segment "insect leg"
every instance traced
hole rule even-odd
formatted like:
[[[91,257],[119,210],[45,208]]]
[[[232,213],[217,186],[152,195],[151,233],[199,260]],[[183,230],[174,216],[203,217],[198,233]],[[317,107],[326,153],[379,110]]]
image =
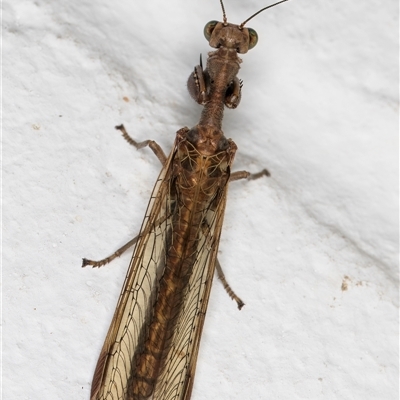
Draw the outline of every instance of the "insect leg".
[[[127,132],[124,126],[122,124],[116,127],[116,129],[121,131],[124,138],[129,144],[133,145],[136,149],[140,149],[144,147],[149,146],[154,153],[163,165],[166,162],[167,158],[164,152],[160,146],[156,142],[152,140],[147,140],[142,142],[138,142],[133,139]],[[82,268],[90,264],[93,268],[100,267],[111,262],[116,258],[121,256],[122,254],[136,243],[139,237],[139,235],[132,239],[112,254],[104,259],[97,261],[91,260],[84,258],[82,262]]]
[[[140,236],[141,235],[138,235],[132,239],[112,254],[109,256],[101,260],[97,261],[90,260],[85,258],[83,258],[82,267],[84,267],[90,264],[93,268],[100,267],[111,262],[112,261],[116,258],[121,256],[124,252],[134,245],[138,240]],[[169,215],[168,215],[156,221],[155,225],[159,225],[162,223],[171,216]],[[146,229],[142,231],[142,235],[144,235],[148,234],[149,230],[150,229]]]
[[[167,157],[162,149],[155,141],[151,140],[146,140],[142,142],[138,142],[133,139],[127,132],[123,124],[120,125],[115,127],[116,129],[121,131],[124,138],[128,143],[139,149],[143,148],[147,146],[151,149],[163,165],[167,161]]]
[[[225,102],[224,100],[225,105],[229,108],[234,109],[238,106],[240,102],[241,96],[242,81],[235,77],[232,82],[229,86],[226,93]]]
[[[269,177],[271,176],[270,172],[266,169],[263,169],[263,170],[257,173],[252,174],[247,171],[237,171],[231,174],[229,180],[230,182],[242,179],[246,179],[251,180],[258,179],[263,176]]]
[[[230,297],[237,302],[239,310],[245,305],[243,301],[238,297],[227,282],[221,266],[217,258],[216,263],[216,269],[217,275],[224,287]],[[242,179],[247,179],[252,180],[257,179],[263,176],[269,177],[270,173],[267,169],[263,169],[263,170],[257,173],[252,174],[247,171],[237,171],[231,174],[229,181],[234,181]]]
[[[221,282],[226,291],[233,301],[234,300],[235,300],[238,306],[239,310],[241,310],[241,309],[245,304],[235,293],[230,286],[226,280],[225,276],[222,270],[222,268],[217,258],[216,263],[216,270],[218,278]]]
[[[217,257],[215,268],[216,266],[216,271],[218,279],[220,280],[224,288],[232,300],[236,301],[237,304],[240,311],[245,304],[236,294],[228,283],[223,272],[221,265]],[[206,224],[203,224],[202,228],[205,233],[206,231]]]
[[[83,257],[82,263],[82,267],[84,267],[90,264],[93,268],[100,267],[111,262],[112,261],[116,258],[121,256],[122,254],[136,243],[139,237],[139,235],[138,235],[132,239],[116,251],[111,255],[99,261],[95,261],[84,258]]]
[[[200,61],[200,65],[196,66],[191,74],[188,79],[187,83],[187,87],[190,94],[193,99],[198,103],[202,105],[206,104],[209,99],[208,93],[209,91],[209,76],[207,71],[204,71]]]

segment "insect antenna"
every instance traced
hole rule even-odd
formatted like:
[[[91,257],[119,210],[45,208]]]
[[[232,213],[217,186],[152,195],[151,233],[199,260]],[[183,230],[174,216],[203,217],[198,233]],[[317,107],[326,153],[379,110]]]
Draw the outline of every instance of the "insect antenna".
[[[220,2],[223,14],[223,21],[224,25],[227,25],[227,19],[225,11],[224,5],[222,0],[220,0]]]
[[[263,8],[251,16],[243,22],[240,24],[239,29],[242,29],[247,22],[265,10],[273,7],[284,2],[289,1],[287,0],[283,0],[278,2]],[[220,0],[221,2],[222,5],[222,0]],[[224,13],[224,10],[223,11]]]

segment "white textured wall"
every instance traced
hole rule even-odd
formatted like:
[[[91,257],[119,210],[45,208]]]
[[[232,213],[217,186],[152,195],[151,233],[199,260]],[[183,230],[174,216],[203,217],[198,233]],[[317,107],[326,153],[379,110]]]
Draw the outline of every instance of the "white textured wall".
[[[225,112],[224,130],[239,146],[235,167],[255,171],[268,166],[273,178],[232,184],[219,255],[230,283],[247,304],[239,313],[218,282],[214,284],[200,352],[193,400],[210,399],[315,399],[394,400],[398,398],[398,4],[395,0],[332,1],[292,0],[262,14],[248,24],[259,33],[259,45],[244,56],[239,78],[244,79],[243,98],[237,110]],[[81,257],[99,258],[107,255],[137,233],[159,166],[150,151],[135,152],[113,128],[122,121],[136,139],[155,139],[169,152],[177,128],[196,125],[201,109],[186,93],[186,80],[202,52],[204,60],[209,49],[202,32],[206,21],[222,18],[218,0],[87,1],[3,0],[3,399],[88,400],[94,366],[111,319],[130,257],[125,256],[101,270],[80,269]],[[237,24],[268,3],[254,0],[225,0],[228,19]]]

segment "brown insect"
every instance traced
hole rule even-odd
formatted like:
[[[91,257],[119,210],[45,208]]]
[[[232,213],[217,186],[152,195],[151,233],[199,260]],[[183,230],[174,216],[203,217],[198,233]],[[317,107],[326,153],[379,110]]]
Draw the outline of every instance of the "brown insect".
[[[168,158],[157,143],[151,140],[138,143],[130,137],[122,125],[117,127],[127,141],[138,149],[149,146],[161,162],[163,167],[153,190],[139,235],[106,259],[99,261],[83,260],[83,266],[99,267],[111,261],[136,244],[118,303],[94,373],[91,391],[91,400],[189,400],[191,396],[201,335],[215,269],[229,295],[237,302],[239,309],[244,305],[227,283],[217,258],[218,249],[226,202],[228,182],[245,178],[254,179],[269,174],[266,169],[254,175],[244,171],[230,172],[237,147],[231,139],[226,139],[221,129],[224,107],[236,108],[240,101],[242,84],[237,75],[241,61],[237,54],[244,54],[257,44],[256,31],[243,27],[249,20],[262,11],[286,0],[264,8],[239,25],[228,24],[223,4],[220,0],[223,14],[223,22],[211,21],[205,26],[204,33],[211,47],[218,49],[209,53],[206,69],[197,65],[188,80],[189,93],[198,103],[204,106],[199,123],[191,129],[183,128],[177,132],[173,148]]]

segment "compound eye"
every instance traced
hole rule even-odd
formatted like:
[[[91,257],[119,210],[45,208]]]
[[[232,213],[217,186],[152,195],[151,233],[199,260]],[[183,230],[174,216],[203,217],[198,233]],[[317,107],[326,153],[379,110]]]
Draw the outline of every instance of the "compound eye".
[[[204,28],[204,35],[208,42],[210,40],[212,33],[214,29],[218,23],[218,21],[211,21],[207,23]]]
[[[249,49],[251,49],[255,47],[258,41],[258,36],[257,32],[253,29],[252,28],[248,28],[249,34]]]

